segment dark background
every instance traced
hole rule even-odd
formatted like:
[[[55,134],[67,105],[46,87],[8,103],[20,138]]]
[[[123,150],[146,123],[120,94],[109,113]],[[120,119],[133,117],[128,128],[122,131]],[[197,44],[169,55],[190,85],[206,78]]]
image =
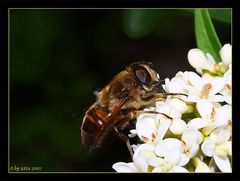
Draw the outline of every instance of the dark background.
[[[188,65],[187,54],[190,49],[196,47],[194,31],[194,15],[191,11],[176,9],[143,10],[121,9],[10,9],[10,121],[10,166],[34,166],[41,167],[43,172],[54,171],[60,172],[79,171],[112,171],[112,164],[119,161],[131,162],[131,159],[125,145],[113,134],[107,138],[101,148],[88,154],[81,143],[80,132],[80,127],[85,110],[96,100],[93,93],[96,89],[102,88],[112,77],[121,71],[132,62],[138,60],[151,61],[162,78],[172,78],[178,71],[195,70]],[[231,25],[214,17],[213,23],[222,44],[231,43]]]

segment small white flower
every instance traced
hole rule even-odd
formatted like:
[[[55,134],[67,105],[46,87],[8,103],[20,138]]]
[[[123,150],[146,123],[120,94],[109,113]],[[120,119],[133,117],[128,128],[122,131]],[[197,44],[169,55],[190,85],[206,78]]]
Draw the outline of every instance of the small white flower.
[[[180,110],[175,108],[177,107],[174,107],[168,104],[166,100],[166,102],[156,102],[156,110],[154,110],[160,113],[163,113],[167,115],[172,118],[181,118],[181,114],[182,115],[180,111],[178,111]]]
[[[181,143],[182,150],[181,161],[179,164],[180,165],[186,165],[190,159],[191,158],[192,158],[197,154],[199,149],[199,145],[202,141],[203,140],[203,136],[200,131],[199,131],[196,129],[187,129],[183,132],[181,140],[182,145]]]
[[[155,119],[154,115],[148,114],[140,114],[142,115],[138,116],[136,124],[136,132],[138,136],[142,141],[147,142],[154,142],[157,137],[158,128],[156,119]]]
[[[231,66],[230,64],[228,71],[226,72],[225,73],[223,77],[224,78],[226,83],[225,84],[225,85],[221,91],[219,93],[223,95],[224,99],[224,101],[228,103],[228,104],[232,104],[232,77]]]
[[[230,137],[230,129],[229,131],[228,127],[221,127],[216,129],[210,134],[210,135],[202,144],[201,148],[204,154],[209,157],[213,157],[215,162],[219,169],[223,172],[231,172],[231,165],[228,156],[231,156],[231,141],[229,141]]]
[[[201,117],[199,118],[195,118],[188,122],[187,126],[190,128],[194,128],[198,129],[208,127],[210,128],[210,131],[217,127],[224,126],[226,126],[231,118],[231,106],[229,105],[225,105],[218,108],[214,107],[214,106],[210,101],[206,100],[199,100],[197,103],[197,109]],[[202,132],[206,135],[208,135],[208,133],[206,133]]]
[[[168,79],[169,78],[165,79],[165,90],[166,92],[175,93],[186,93],[185,88],[184,90],[185,84],[186,83],[183,78],[179,77],[173,77],[170,82],[170,80]]]
[[[181,158],[181,141],[177,139],[173,138],[167,138],[163,140],[157,145],[156,144],[155,150],[154,150],[157,156],[162,157],[163,157],[168,161],[172,163],[173,165],[177,165]]]
[[[226,66],[230,64],[231,64],[232,58],[232,48],[230,44],[225,44],[222,48],[219,53],[221,58],[222,62],[215,64],[215,61],[213,57],[208,53],[204,54],[201,50],[197,49],[191,49],[188,53],[188,60],[191,66],[195,68],[198,73],[202,74],[204,70],[206,70],[212,73],[217,73],[217,74],[221,73],[221,74],[225,72],[226,70]]]
[[[156,111],[160,113],[163,113],[171,117],[173,119],[161,119],[161,121],[158,134],[160,139],[162,139],[169,128],[172,133],[178,135],[182,134],[183,132],[186,128],[187,127],[185,121],[179,118],[181,118],[182,114],[188,110],[188,106],[184,102],[179,99],[175,98],[171,99],[172,98],[168,99],[163,103],[161,102],[157,102],[156,105]]]
[[[203,52],[201,50],[197,49],[191,49],[188,53],[188,60],[191,66],[195,68],[198,71],[196,72],[202,73],[203,68],[204,69],[207,70],[211,70],[210,71],[214,69],[214,62],[210,62],[212,61],[208,59],[207,58]]]
[[[214,102],[222,102],[224,101],[224,97],[222,95],[218,95],[218,94],[223,88],[226,83],[224,78],[219,77],[212,79],[213,78],[210,79],[206,78],[208,77],[202,78],[200,76],[193,72],[188,72],[189,84],[184,88],[188,90],[188,95],[189,95],[186,101],[195,102],[196,102],[201,99],[207,99]]]
[[[176,135],[180,135],[186,130],[187,126],[186,122],[183,120],[179,118],[175,118],[177,119],[173,119],[172,122],[171,127],[170,125],[170,130],[172,133]]]
[[[183,166],[178,164],[181,163],[182,155],[182,144],[180,140],[172,138],[168,138],[163,140],[157,145],[156,146],[154,151],[157,157],[153,157],[149,160],[149,164],[154,167],[153,172],[189,172],[184,168],[180,166]]]
[[[165,158],[153,157],[150,161],[149,159],[149,164],[154,167],[156,167],[151,171],[155,173],[158,172],[165,173],[170,172],[181,173],[185,173],[189,172],[188,170],[183,167],[177,166],[175,165],[170,161]]]
[[[195,172],[204,172],[202,173],[211,172],[215,171],[204,162],[199,159],[198,157],[194,157],[193,160],[193,161],[195,164],[196,165]]]
[[[188,107],[185,102],[181,100],[178,98],[170,98],[172,99],[168,99],[164,102],[167,104],[173,109],[175,109],[181,114],[185,113],[188,109]]]
[[[231,64],[232,58],[232,46],[229,44],[225,44],[220,51],[220,55],[222,60],[224,64],[228,65]]]
[[[128,163],[120,162],[116,162],[118,163],[113,164],[112,168],[116,171],[119,172],[137,172],[140,170],[136,170],[138,169],[134,166],[133,162]]]
[[[154,145],[149,144],[145,143],[143,144],[138,147],[137,148],[134,153],[133,158],[133,162],[136,168],[141,172],[149,172],[148,167],[149,169],[149,165],[148,160],[154,157],[155,157],[154,149],[155,149]]]

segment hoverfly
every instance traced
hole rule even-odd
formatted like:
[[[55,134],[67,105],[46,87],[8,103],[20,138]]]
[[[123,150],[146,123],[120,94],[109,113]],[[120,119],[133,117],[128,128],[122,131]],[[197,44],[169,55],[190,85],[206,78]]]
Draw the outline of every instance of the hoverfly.
[[[121,139],[126,142],[126,143],[132,157],[133,153],[128,138],[122,131],[127,126],[129,121],[135,119],[139,114],[143,112],[141,109],[145,106],[149,105],[158,99],[163,99],[170,95],[184,95],[180,93],[166,93],[163,88],[160,82],[159,74],[155,71],[151,62],[134,62],[128,66],[122,71],[118,74],[98,93],[96,101],[86,112],[81,126],[81,133],[82,143],[90,148],[91,150],[100,147],[104,139],[112,129],[116,132]]]

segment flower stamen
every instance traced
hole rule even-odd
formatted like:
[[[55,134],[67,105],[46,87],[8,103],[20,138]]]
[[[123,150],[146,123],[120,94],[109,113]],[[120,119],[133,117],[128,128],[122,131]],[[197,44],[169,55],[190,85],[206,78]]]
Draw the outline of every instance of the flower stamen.
[[[213,106],[211,114],[211,119],[210,117],[211,122],[214,122],[216,119],[216,110],[214,108]]]
[[[200,98],[203,99],[207,99],[209,94],[209,93],[213,87],[212,88],[212,84],[208,83],[209,84],[205,84],[202,89],[200,94]]]
[[[154,133],[152,133],[152,140],[153,142],[156,138],[158,136]]]
[[[146,142],[148,142],[150,139],[142,135],[141,138]]]
[[[230,92],[232,88],[231,85],[227,84],[226,83],[225,87],[228,92]]]

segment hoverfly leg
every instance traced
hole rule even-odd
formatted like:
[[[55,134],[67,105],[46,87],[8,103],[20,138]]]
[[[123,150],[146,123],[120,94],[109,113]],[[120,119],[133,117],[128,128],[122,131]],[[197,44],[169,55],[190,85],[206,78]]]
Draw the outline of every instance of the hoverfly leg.
[[[123,130],[127,128],[129,130],[131,130],[135,128],[135,125],[131,124],[132,123],[132,119],[131,121],[128,121],[123,123],[119,125],[120,129]]]
[[[158,93],[154,96],[156,96],[155,101],[158,101],[163,102],[169,95],[172,96],[184,96],[188,97],[188,95],[183,93],[169,93],[163,92],[165,93]],[[182,99],[180,97],[177,98]]]
[[[132,150],[128,136],[126,135],[122,132],[117,129],[117,127],[114,127],[114,130],[120,139],[126,143],[128,149],[131,156],[132,159],[133,157],[133,150]]]
[[[157,114],[159,114],[165,116],[167,118],[172,120],[174,118],[172,118],[166,114],[164,113],[153,111],[143,111],[143,113]]]
[[[182,95],[187,97],[189,95],[182,93],[162,93],[164,97],[167,97],[169,95],[175,96],[176,95]]]
[[[188,97],[188,95],[183,93],[173,93],[163,92],[165,93],[161,93],[161,97],[163,98],[167,98],[167,96],[184,96]]]
[[[166,117],[167,118],[173,120],[171,119],[174,119],[167,115],[167,114],[155,111],[148,111],[140,110],[136,110],[136,114],[138,115],[142,113],[156,114],[162,115]]]

